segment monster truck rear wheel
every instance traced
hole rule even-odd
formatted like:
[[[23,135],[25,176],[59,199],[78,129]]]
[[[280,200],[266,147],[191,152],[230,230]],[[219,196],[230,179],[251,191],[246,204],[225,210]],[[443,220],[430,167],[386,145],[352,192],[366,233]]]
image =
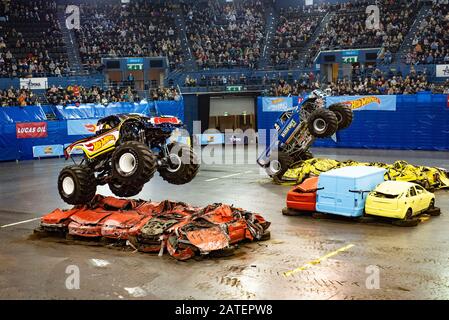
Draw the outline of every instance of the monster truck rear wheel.
[[[114,180],[122,184],[142,185],[149,181],[153,177],[156,167],[156,163],[155,158],[147,145],[137,141],[128,141],[117,147],[112,156],[112,171]]]
[[[119,197],[130,197],[134,196],[138,194],[142,191],[143,187],[143,184],[138,185],[134,184],[123,184],[117,181],[112,181],[108,183],[110,189],[113,194]]]
[[[305,161],[311,159],[315,158],[314,157],[313,155],[310,151],[306,151],[300,154],[296,157],[295,156],[295,161]]]
[[[316,110],[312,113],[307,121],[309,130],[312,135],[318,138],[324,138],[332,136],[337,131],[338,127],[338,122],[337,117],[334,112],[324,108],[321,108]]]
[[[88,167],[84,166],[73,165],[64,168],[60,173],[58,179],[58,190],[61,197],[66,203],[73,205],[86,204],[94,198],[96,191],[96,183],[94,174]]]
[[[266,169],[267,174],[271,177],[276,181],[280,181],[284,175],[288,170],[290,168],[294,161],[289,155],[282,151],[278,151],[278,152],[272,154],[270,158],[270,161],[267,168]]]
[[[352,124],[353,120],[353,112],[351,108],[351,107],[341,103],[337,103],[330,106],[329,109],[330,110],[336,114],[338,122],[338,130],[342,130],[349,127]]]
[[[166,181],[172,184],[179,185],[186,184],[193,180],[197,173],[199,169],[199,164],[197,156],[191,147],[186,145],[175,143],[171,143],[168,147],[169,154],[167,161],[169,166],[163,167],[159,167],[158,171],[161,177]]]

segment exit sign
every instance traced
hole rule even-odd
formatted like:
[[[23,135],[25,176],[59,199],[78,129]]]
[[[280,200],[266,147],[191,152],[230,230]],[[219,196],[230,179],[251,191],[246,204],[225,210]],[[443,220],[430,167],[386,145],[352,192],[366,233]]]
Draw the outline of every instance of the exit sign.
[[[238,92],[243,90],[243,86],[227,86],[226,89],[226,91],[231,92]]]
[[[127,69],[130,70],[143,70],[143,64],[127,64]]]
[[[349,56],[345,57],[342,57],[344,65],[345,64],[350,64],[357,63],[358,61],[358,56]]]

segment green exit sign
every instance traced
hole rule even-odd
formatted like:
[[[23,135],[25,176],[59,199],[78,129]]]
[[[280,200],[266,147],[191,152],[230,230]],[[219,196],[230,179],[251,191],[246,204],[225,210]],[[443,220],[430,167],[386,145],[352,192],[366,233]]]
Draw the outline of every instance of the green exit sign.
[[[346,57],[343,57],[343,63],[347,64],[351,64],[359,62],[358,61],[358,56],[350,56]]]
[[[143,64],[127,64],[127,69],[130,70],[143,70]]]
[[[226,89],[226,91],[231,92],[238,92],[243,90],[243,86],[227,86]]]

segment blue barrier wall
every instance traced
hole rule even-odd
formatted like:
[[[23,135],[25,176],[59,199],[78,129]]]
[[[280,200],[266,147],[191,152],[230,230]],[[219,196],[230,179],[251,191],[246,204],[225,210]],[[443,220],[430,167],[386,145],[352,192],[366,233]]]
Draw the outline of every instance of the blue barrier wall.
[[[100,105],[84,105],[67,107],[57,106],[42,106],[10,107],[0,108],[0,161],[15,160],[24,160],[33,158],[33,146],[40,146],[63,145],[71,143],[88,135],[69,135],[67,122],[72,121],[86,119],[92,120],[92,123],[96,123],[96,119],[106,116],[119,113],[140,113],[148,115],[171,115],[176,116],[184,121],[184,103],[182,99],[181,101],[160,101],[136,104],[132,103],[117,103],[106,106]],[[16,123],[29,123],[32,122],[45,122],[47,125],[47,137],[43,138],[17,138],[16,127]],[[56,120],[48,121],[46,115],[49,111],[56,115]],[[61,155],[59,151],[55,154],[54,149],[49,148],[48,156],[56,156]]]
[[[449,95],[423,93],[415,95],[397,95],[397,102],[396,111],[354,111],[354,123],[349,128],[337,133],[337,143],[330,139],[316,139],[314,146],[324,147],[364,148],[377,149],[432,150],[445,151],[449,150]],[[262,106],[262,97],[258,97],[258,129],[272,129],[275,121],[282,112],[264,112]]]

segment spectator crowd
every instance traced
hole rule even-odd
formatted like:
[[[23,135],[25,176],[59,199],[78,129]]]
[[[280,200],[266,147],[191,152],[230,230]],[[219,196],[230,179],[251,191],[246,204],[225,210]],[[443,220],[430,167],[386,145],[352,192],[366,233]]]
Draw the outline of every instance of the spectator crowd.
[[[12,87],[6,90],[0,90],[0,107],[13,106],[20,106],[22,107],[32,105],[37,105],[39,102],[38,98],[31,90],[25,89],[15,89]]]
[[[191,48],[198,67],[202,69],[242,67],[257,68],[264,40],[265,28],[265,8],[262,0],[237,0],[229,2],[210,1],[199,1],[194,3],[184,4],[184,10],[186,18],[186,29]]]
[[[446,0],[434,0],[434,3],[432,7],[427,13],[427,15],[424,20],[419,23],[418,30],[413,38],[411,50],[406,54],[405,58],[406,64],[449,64],[449,2]]]
[[[102,3],[81,4],[81,26],[77,33],[80,55],[84,64],[88,67],[95,68],[101,64],[101,57],[126,57],[137,56],[142,57],[167,56],[172,70],[183,66],[183,52],[180,39],[174,23],[175,19],[174,8],[170,3],[158,4],[140,0],[135,0],[125,5]]]
[[[3,1],[0,7],[0,47],[0,77],[54,76],[60,76],[69,74],[70,70],[60,27],[56,14],[57,7],[55,1],[36,0],[32,1],[17,0],[15,1]]]
[[[136,90],[132,89],[131,87],[123,88],[113,88],[103,89],[97,86],[87,87],[76,85],[71,85],[65,88],[53,86],[47,90],[45,95],[49,104],[56,105],[69,105],[85,103],[89,103],[106,104],[116,102],[140,102],[141,100]]]
[[[274,65],[292,65],[293,62],[299,60],[300,51],[309,41],[324,16],[320,11],[309,13],[304,11],[298,7],[294,8],[290,7],[286,9],[281,10],[274,38],[274,49],[271,55],[271,60]]]

